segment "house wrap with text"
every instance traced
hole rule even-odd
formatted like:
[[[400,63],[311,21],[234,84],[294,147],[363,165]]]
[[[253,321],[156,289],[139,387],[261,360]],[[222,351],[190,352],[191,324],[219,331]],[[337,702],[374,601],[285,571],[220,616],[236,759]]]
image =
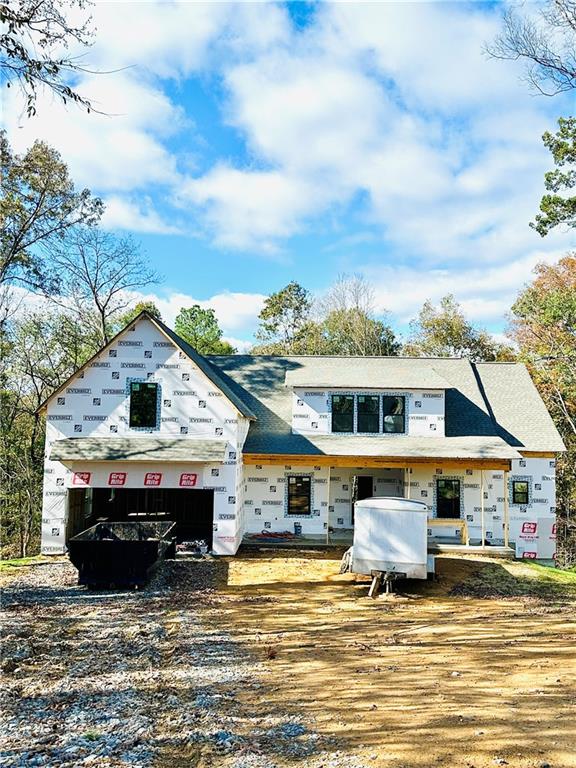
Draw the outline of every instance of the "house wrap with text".
[[[429,535],[448,539],[463,536],[470,545],[513,546],[518,557],[551,559],[555,550],[555,455],[566,449],[524,365],[516,363],[472,363],[465,359],[380,357],[202,356],[163,323],[143,312],[45,402],[46,436],[42,523],[42,552],[64,553],[69,538],[100,520],[175,520],[179,539],[206,539],[216,554],[235,554],[245,533],[292,530],[299,523],[305,536],[326,537],[329,532],[354,528],[354,501],[371,496],[402,496],[426,502],[429,510]]]

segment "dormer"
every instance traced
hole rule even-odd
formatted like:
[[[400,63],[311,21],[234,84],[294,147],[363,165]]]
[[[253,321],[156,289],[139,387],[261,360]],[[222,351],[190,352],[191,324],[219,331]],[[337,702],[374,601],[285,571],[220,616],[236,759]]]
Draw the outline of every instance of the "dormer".
[[[434,369],[429,360],[423,359],[381,358],[324,358],[315,358],[313,364],[287,371],[285,385],[292,390],[292,431],[299,434],[350,435],[390,438],[408,436],[445,437],[445,392],[450,386]]]

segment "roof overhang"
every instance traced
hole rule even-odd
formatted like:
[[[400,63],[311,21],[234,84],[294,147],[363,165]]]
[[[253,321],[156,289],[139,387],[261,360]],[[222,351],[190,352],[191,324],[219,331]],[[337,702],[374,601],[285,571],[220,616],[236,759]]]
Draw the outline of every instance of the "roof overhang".
[[[72,438],[56,441],[52,444],[49,459],[55,461],[59,461],[65,464],[75,462],[110,462],[119,461],[159,463],[163,462],[194,463],[220,463],[225,460],[227,444],[224,440],[204,440],[151,437],[131,438]]]
[[[479,436],[475,437],[398,437],[394,438],[378,437],[343,437],[318,436],[313,439],[307,436],[307,451],[297,454],[243,453],[243,462],[248,464],[284,463],[289,464],[349,467],[386,467],[399,466],[404,467],[420,464],[440,465],[445,466],[450,463],[460,466],[505,469],[509,468],[511,460],[523,458],[521,454],[498,437]]]

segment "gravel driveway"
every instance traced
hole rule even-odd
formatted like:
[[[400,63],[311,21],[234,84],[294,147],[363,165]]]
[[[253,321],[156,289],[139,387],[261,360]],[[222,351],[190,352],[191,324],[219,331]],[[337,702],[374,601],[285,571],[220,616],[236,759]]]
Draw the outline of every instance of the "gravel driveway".
[[[205,560],[166,563],[147,589],[139,592],[95,592],[76,585],[76,570],[67,562],[30,566],[4,584],[1,713],[2,743],[0,766],[191,766],[223,765],[232,768],[268,768],[288,762],[314,766],[341,766],[336,747],[316,734],[310,724],[283,717],[276,709],[263,715],[261,704],[266,695],[265,668],[252,651],[218,627],[218,607],[213,598],[224,563]],[[257,717],[236,701],[237,692],[251,690],[260,704]],[[355,761],[348,759],[344,765],[355,768]]]

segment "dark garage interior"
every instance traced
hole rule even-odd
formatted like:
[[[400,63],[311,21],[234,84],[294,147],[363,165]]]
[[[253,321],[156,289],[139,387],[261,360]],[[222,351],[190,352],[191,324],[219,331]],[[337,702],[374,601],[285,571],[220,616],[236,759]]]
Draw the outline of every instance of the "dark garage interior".
[[[205,540],[208,546],[212,547],[214,491],[198,489],[170,489],[92,488],[88,489],[70,489],[66,540],[99,522],[119,522],[172,521],[176,523],[176,534],[178,542],[201,539]]]

